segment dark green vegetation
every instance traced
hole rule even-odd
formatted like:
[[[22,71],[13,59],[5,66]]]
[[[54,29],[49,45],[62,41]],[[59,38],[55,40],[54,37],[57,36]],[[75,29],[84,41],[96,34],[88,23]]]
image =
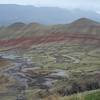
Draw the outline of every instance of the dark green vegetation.
[[[85,99],[88,100],[99,100],[100,98],[100,92],[96,92],[89,94],[85,96]]]
[[[87,92],[76,94],[74,95],[61,98],[57,99],[60,100],[99,100],[100,98],[100,90],[95,91]]]

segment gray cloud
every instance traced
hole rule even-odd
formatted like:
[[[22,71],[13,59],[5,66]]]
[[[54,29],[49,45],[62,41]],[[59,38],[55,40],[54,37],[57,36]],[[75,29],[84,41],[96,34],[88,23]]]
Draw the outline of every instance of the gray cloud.
[[[56,7],[54,6],[59,7],[70,9],[77,8],[88,10],[100,11],[100,0],[0,0],[0,4],[6,4],[4,3],[9,4],[21,4],[28,5],[43,6],[53,6]]]

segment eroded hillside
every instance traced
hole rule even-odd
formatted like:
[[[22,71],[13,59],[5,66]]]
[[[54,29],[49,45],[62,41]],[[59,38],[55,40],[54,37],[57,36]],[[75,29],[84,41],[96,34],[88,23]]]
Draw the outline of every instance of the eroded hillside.
[[[34,25],[32,24],[28,25],[28,28],[26,29],[27,25],[22,23],[20,23],[14,24],[5,28],[1,28],[0,31],[0,38],[1,36],[0,43],[0,98],[2,98],[2,100],[38,100],[43,99],[43,100],[49,96],[54,95],[62,97],[70,95],[81,92],[99,89],[100,87],[100,38],[99,31],[95,29],[96,34],[91,33],[92,28],[87,26],[89,26],[93,25],[99,29],[99,23],[90,20],[86,19],[80,19],[73,24],[67,25],[45,26],[43,26],[39,24],[34,23]],[[88,28],[88,30],[85,30],[85,34],[81,31],[80,27],[84,27],[85,24]],[[75,33],[73,32],[67,32],[72,29],[71,26],[75,27]]]

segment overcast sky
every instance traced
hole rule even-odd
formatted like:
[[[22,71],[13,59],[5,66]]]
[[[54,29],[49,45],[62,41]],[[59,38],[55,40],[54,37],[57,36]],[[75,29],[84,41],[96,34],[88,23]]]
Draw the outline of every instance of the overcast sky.
[[[84,9],[91,10],[100,11],[100,0],[0,0],[0,4],[15,4],[28,5],[43,6],[51,6],[65,8],[69,9],[76,8]]]

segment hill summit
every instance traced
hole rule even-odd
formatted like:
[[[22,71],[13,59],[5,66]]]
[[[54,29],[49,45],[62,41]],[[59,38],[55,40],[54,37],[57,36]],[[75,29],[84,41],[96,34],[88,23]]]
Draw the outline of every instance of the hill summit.
[[[69,24],[67,28],[68,32],[75,33],[88,34],[100,34],[100,23],[90,19],[86,18],[81,18]]]

